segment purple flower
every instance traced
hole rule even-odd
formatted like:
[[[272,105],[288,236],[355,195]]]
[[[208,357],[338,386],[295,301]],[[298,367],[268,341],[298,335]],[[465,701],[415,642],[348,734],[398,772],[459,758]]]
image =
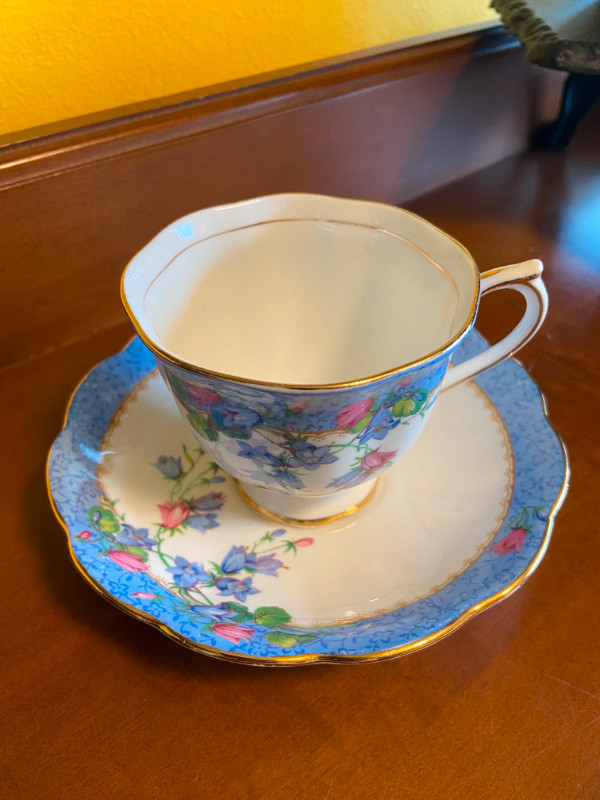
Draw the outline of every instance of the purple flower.
[[[274,470],[271,475],[274,480],[274,482],[285,487],[297,489],[305,487],[304,486],[303,482],[295,475],[287,470],[286,466],[281,466]]]
[[[271,555],[256,556],[256,554],[250,554],[254,557],[253,561],[249,561],[246,568],[250,571],[272,576],[277,577],[277,570],[283,566],[283,562]]]
[[[186,521],[188,526],[200,531],[202,533],[209,529],[214,528],[219,526],[219,523],[215,520],[217,515],[213,513],[207,514],[193,514],[188,517]]]
[[[238,406],[232,399],[226,399],[223,403],[212,408],[210,412],[210,417],[218,430],[223,431],[226,435],[235,436],[242,438],[249,438],[249,431],[262,422],[261,416],[253,409]]]
[[[259,556],[257,554],[247,552],[243,546],[232,546],[230,550],[222,561],[221,568],[224,573],[229,574],[233,574],[244,569],[253,573],[259,573],[271,575],[277,577],[277,570],[283,566],[283,563],[271,555],[267,554]]]
[[[224,417],[226,426],[232,426],[246,428],[252,428],[259,424],[262,420],[260,416],[255,410],[237,406],[232,400],[226,400],[225,405]]]
[[[319,447],[304,440],[297,440],[292,442],[288,445],[291,455],[288,464],[293,467],[302,467],[309,470],[313,470],[317,468],[322,464],[334,463],[339,458],[329,452],[329,444]]]
[[[289,414],[286,412],[286,408],[278,405],[274,405],[262,410],[263,419],[268,426],[277,427],[290,424],[292,421],[288,419]]]
[[[381,441],[387,435],[388,431],[400,424],[400,420],[395,420],[392,415],[390,409],[386,407],[382,407],[375,413],[368,426],[360,436],[359,439],[362,444],[373,438]]]
[[[195,499],[191,504],[193,512],[200,513],[217,510],[222,508],[225,500],[225,497],[222,492],[210,491],[212,492]]]
[[[254,448],[244,442],[239,442],[239,455],[252,460],[254,464],[263,470],[268,469],[270,472],[262,471],[261,476],[262,481],[266,479],[271,483],[276,483],[285,487],[292,488],[303,488],[303,483],[296,475],[289,471],[291,467],[300,465],[293,463],[293,457],[288,458],[286,453],[276,456],[269,452],[265,446],[261,445]]]
[[[239,456],[250,459],[257,467],[270,467],[271,465],[270,455],[264,445],[253,447],[244,442],[239,442]]]
[[[231,578],[221,578],[216,581],[215,585],[223,596],[228,596],[232,595],[241,602],[245,602],[247,595],[258,593],[258,590],[252,586],[252,578],[249,577],[243,580]]]
[[[195,562],[191,563],[180,556],[175,556],[175,566],[167,568],[167,571],[172,573],[174,582],[183,588],[189,589],[194,587],[199,582],[206,583],[212,581],[212,576],[203,569],[203,566]]]
[[[189,607],[191,611],[201,616],[209,619],[218,621],[230,618],[233,612],[228,609],[224,603],[220,603],[212,606],[201,604],[194,604]]]
[[[348,488],[359,484],[365,480],[365,474],[359,467],[349,472],[336,478],[328,484],[328,488]]]
[[[227,574],[232,574],[240,571],[246,566],[248,554],[243,546],[232,546],[227,554],[222,561],[221,566],[222,571]]]
[[[286,529],[277,529],[275,530],[270,532],[270,537],[272,538],[276,538],[281,536],[285,534],[286,533]]]
[[[115,534],[115,538],[122,546],[135,546],[150,549],[156,544],[149,536],[148,530],[144,528],[136,529],[131,525],[124,523],[122,527],[122,530]]]
[[[182,475],[183,471],[181,459],[180,457],[176,458],[172,456],[161,455],[153,465],[158,468],[165,478],[170,479],[177,479]]]

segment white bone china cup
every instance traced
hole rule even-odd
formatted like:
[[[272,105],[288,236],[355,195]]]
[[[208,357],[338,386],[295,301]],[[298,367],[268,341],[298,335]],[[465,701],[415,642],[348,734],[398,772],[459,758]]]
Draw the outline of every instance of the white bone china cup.
[[[122,300],[139,335],[153,353],[159,369],[203,449],[235,479],[244,499],[257,511],[288,524],[317,524],[331,521],[362,507],[373,494],[377,477],[403,455],[420,434],[440,391],[474,376],[515,352],[535,334],[546,314],[547,296],[541,279],[542,265],[537,259],[495,269],[480,275],[472,256],[462,245],[422,218],[407,211],[379,203],[305,194],[282,194],[201,210],[170,224],[133,258],[122,275]],[[453,353],[473,327],[481,295],[506,286],[523,294],[527,305],[521,321],[503,340],[457,366],[449,366]]]

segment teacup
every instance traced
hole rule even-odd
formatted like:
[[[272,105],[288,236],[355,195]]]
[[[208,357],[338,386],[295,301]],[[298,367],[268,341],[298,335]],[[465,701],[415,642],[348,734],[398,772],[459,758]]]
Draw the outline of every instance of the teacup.
[[[541,279],[542,265],[537,259],[492,270],[480,276],[473,258],[462,245],[425,220],[405,210],[377,203],[306,194],[279,194],[199,211],[174,222],[142,249],[127,266],[122,279],[122,299],[135,328],[152,353],[184,417],[189,421],[202,448],[232,477],[249,505],[267,516],[290,524],[321,524],[358,510],[372,497],[377,478],[406,452],[420,434],[440,392],[477,374],[515,352],[534,335],[546,314],[547,296]],[[509,335],[480,354],[448,370],[452,355],[473,327],[481,294],[502,287],[514,288],[526,298],[525,315]]]

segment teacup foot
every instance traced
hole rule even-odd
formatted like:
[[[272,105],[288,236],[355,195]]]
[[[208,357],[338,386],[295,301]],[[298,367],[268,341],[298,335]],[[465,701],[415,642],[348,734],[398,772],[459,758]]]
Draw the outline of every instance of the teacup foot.
[[[371,481],[333,494],[314,497],[299,496],[270,490],[234,480],[241,497],[252,509],[268,519],[294,526],[314,526],[325,525],[352,514],[363,508],[372,498],[375,492],[378,478]]]

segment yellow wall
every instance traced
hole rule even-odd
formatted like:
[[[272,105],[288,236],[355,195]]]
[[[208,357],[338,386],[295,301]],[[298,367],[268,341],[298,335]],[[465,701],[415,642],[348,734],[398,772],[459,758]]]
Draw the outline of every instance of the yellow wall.
[[[26,0],[2,0],[0,16],[0,135],[87,114],[207,86],[467,24],[494,19],[487,0],[211,0]]]

